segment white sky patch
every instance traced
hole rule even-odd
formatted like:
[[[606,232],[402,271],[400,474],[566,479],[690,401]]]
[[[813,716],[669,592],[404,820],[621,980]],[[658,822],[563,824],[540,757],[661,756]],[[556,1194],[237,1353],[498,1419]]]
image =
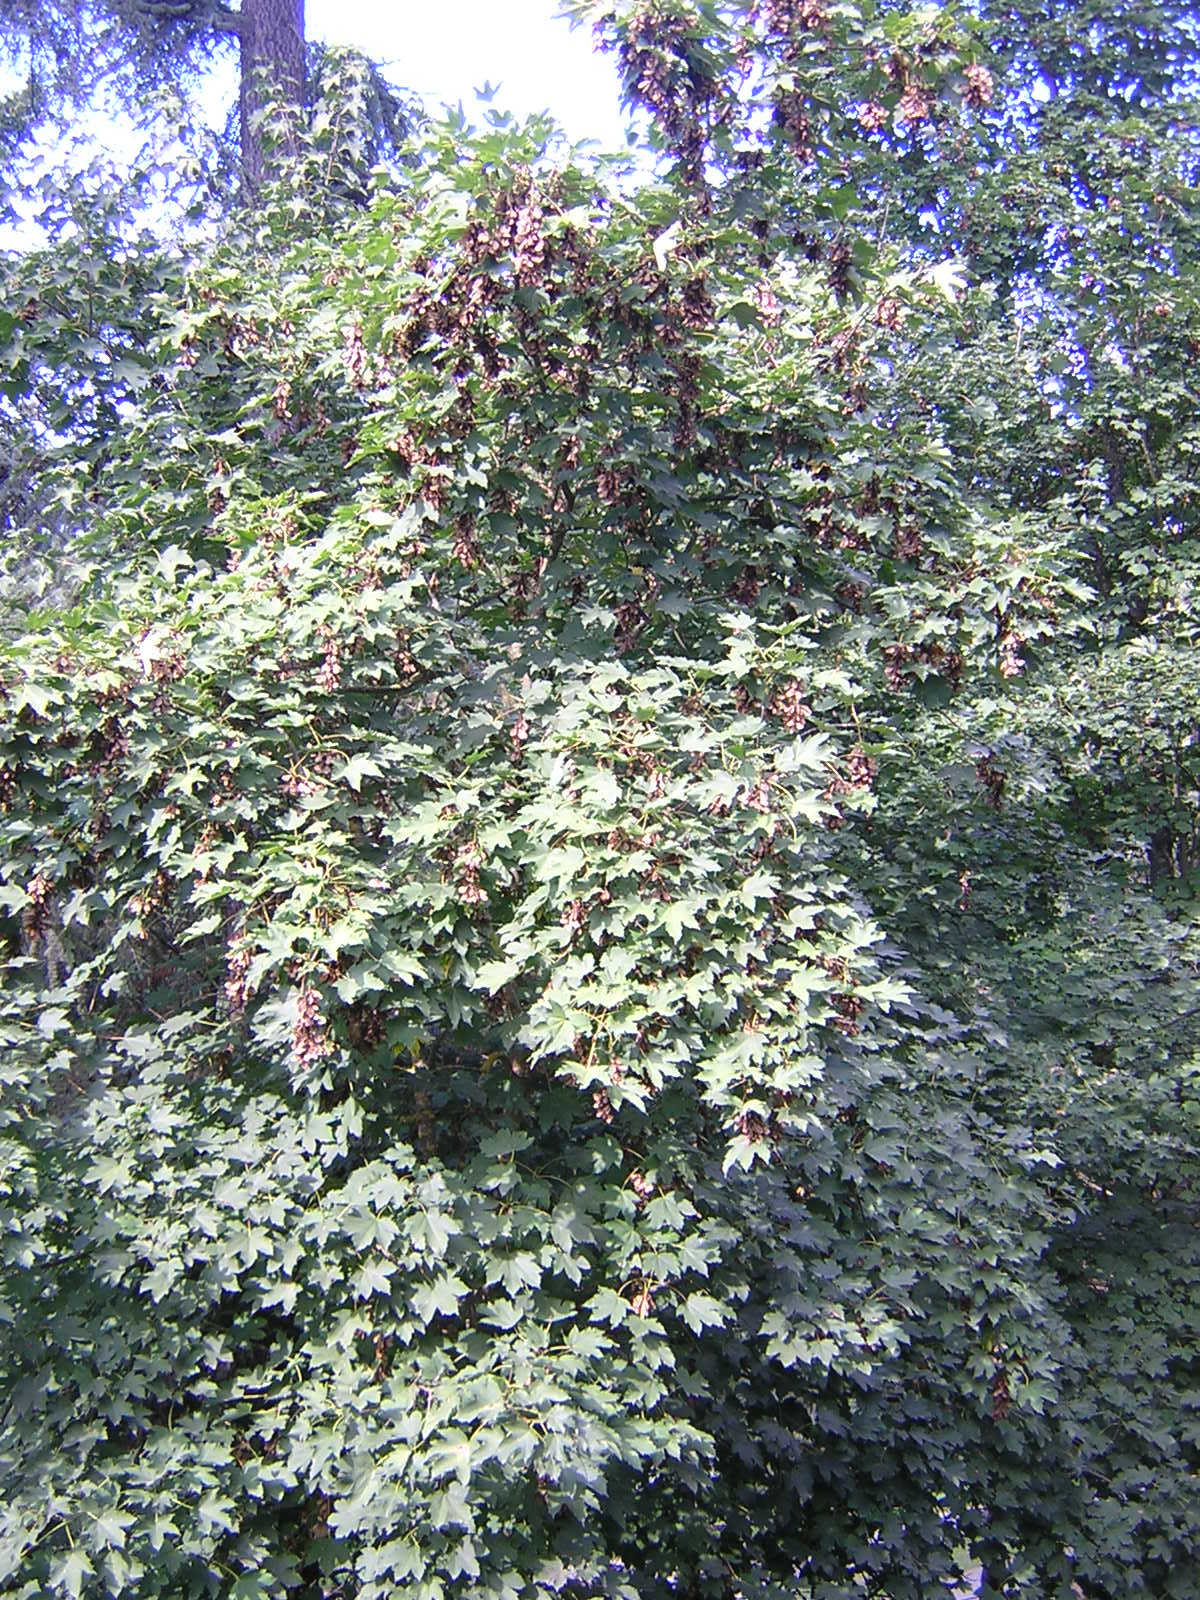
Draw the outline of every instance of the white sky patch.
[[[492,107],[523,117],[548,110],[571,140],[593,139],[608,150],[625,148],[625,123],[619,107],[619,88],[614,59],[597,51],[589,28],[572,29],[557,14],[557,0],[439,0],[402,4],[397,0],[307,0],[306,23],[310,38],[356,47],[384,66],[393,82],[416,92],[435,114],[443,103],[459,104],[474,121],[474,91],[488,83],[498,88]]]

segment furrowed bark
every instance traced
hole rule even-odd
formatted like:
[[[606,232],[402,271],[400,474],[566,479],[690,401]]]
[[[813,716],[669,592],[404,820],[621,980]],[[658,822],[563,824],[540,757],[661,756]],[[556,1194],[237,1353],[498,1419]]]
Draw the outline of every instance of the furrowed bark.
[[[277,170],[280,162],[296,152],[294,139],[264,138],[263,128],[256,126],[256,117],[271,101],[299,109],[303,102],[305,71],[305,39],[304,0],[245,0],[239,14],[238,35],[241,47],[240,122],[243,180],[246,197],[252,202],[264,184]]]

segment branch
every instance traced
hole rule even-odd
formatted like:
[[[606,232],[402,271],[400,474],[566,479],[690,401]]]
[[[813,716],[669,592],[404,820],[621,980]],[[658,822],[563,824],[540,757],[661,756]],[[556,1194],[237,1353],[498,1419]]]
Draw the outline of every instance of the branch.
[[[177,0],[137,0],[136,9],[151,21],[160,23],[189,22],[211,26],[217,32],[242,36],[244,27],[244,17],[219,0]]]
[[[244,19],[241,13],[235,12],[224,5],[218,4],[213,9],[210,19],[210,24],[215,31],[241,38],[244,30]]]

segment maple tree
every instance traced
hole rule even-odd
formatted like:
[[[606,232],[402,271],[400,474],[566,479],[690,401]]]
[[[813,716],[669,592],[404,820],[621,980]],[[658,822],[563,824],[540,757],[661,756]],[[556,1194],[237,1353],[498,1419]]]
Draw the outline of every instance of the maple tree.
[[[1196,555],[1194,22],[1177,7],[923,8],[611,0],[568,7],[615,54],[661,154],[658,176],[566,149],[546,122],[431,125],[397,166],[365,176],[360,121],[331,114],[292,129],[286,179],[190,251],[146,233],[137,188],[63,191],[61,228],[41,251],[7,259],[0,371],[11,454],[37,454],[37,484],[6,502],[16,561],[0,666],[0,895],[9,920],[0,1124],[0,1594],[39,1596],[569,1596],[920,1600],[971,1581],[992,1596],[1190,1597],[1197,1584],[1194,1334],[1197,1311]]]

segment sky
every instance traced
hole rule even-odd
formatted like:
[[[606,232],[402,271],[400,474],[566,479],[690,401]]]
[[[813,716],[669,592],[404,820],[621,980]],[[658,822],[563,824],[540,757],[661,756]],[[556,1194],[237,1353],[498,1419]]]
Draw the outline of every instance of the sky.
[[[403,87],[416,91],[432,109],[444,102],[462,102],[470,112],[474,89],[487,82],[500,86],[493,105],[523,116],[548,109],[573,141],[593,137],[608,149],[624,147],[624,128],[614,61],[595,50],[590,28],[570,26],[557,15],[557,0],[364,0],[307,0],[306,18],[309,37],[333,44],[354,45],[388,68],[388,76]]]

